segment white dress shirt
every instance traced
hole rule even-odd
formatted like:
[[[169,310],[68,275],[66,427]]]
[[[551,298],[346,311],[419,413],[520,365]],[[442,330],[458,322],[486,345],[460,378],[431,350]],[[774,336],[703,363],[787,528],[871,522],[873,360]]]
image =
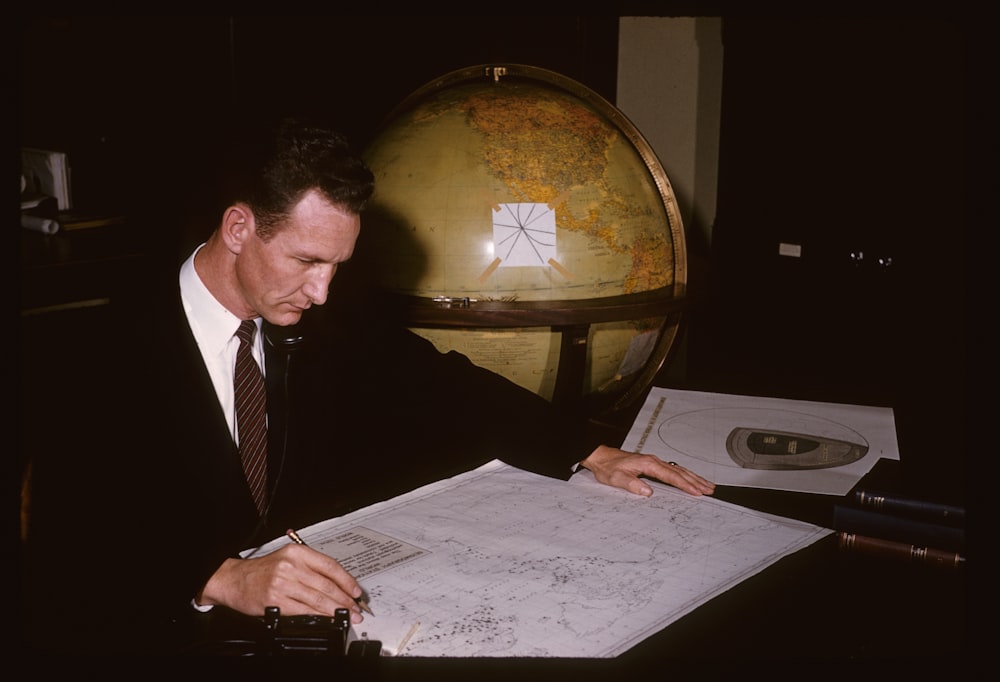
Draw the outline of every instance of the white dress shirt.
[[[198,275],[194,266],[194,255],[203,247],[202,243],[181,266],[179,280],[182,303],[188,321],[214,386],[231,434],[237,443],[234,398],[234,376],[236,356],[240,341],[234,335],[242,320],[228,310],[211,294]],[[256,318],[258,332],[254,337],[253,356],[264,373],[261,318]]]

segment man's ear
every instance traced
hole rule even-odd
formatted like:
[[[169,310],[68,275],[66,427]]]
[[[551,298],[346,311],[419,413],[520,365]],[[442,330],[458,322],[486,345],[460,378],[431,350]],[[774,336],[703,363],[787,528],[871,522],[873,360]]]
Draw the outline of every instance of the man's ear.
[[[228,207],[224,212],[220,232],[229,250],[236,254],[242,250],[243,245],[255,231],[255,223],[252,210],[244,204],[240,203]]]

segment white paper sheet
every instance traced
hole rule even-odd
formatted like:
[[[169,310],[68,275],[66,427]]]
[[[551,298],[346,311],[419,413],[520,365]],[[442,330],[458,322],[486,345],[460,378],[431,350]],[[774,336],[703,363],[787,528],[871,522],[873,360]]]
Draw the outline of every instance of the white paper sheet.
[[[695,497],[653,482],[655,494],[647,499],[598,483],[584,470],[567,482],[531,474],[495,461],[475,470],[419,489],[365,509],[298,531],[307,544],[355,569],[374,613],[354,627],[356,636],[382,641],[385,654],[430,657],[614,657],[732,586],[831,532],[819,527],[750,510],[707,497]],[[282,536],[261,548],[260,553],[271,552],[290,541]]]
[[[556,256],[556,227],[554,211],[544,204],[536,203],[507,203],[499,205],[499,210],[493,214],[494,255],[501,259],[500,267],[545,266]]]

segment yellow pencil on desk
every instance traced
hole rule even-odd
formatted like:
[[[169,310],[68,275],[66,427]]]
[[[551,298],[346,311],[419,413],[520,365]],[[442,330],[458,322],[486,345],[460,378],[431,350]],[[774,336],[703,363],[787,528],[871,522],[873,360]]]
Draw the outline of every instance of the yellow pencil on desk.
[[[396,653],[398,655],[402,654],[402,653],[412,637],[416,632],[420,625],[420,621],[416,621],[413,625],[403,638],[397,648]]]
[[[286,534],[294,543],[305,546],[306,544],[294,529],[287,529]],[[366,600],[363,596],[356,599],[356,602],[363,611],[373,616],[375,615],[368,605]]]

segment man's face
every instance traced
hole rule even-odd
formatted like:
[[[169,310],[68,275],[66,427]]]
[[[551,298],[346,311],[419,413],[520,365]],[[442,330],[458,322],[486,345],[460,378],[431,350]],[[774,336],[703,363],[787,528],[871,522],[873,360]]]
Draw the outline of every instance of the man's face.
[[[244,298],[258,314],[271,323],[284,326],[297,323],[306,308],[325,303],[329,286],[338,266],[352,256],[360,230],[360,216],[338,209],[315,191],[310,191],[296,206],[287,220],[267,243],[262,241],[251,228],[236,261],[236,276]]]

